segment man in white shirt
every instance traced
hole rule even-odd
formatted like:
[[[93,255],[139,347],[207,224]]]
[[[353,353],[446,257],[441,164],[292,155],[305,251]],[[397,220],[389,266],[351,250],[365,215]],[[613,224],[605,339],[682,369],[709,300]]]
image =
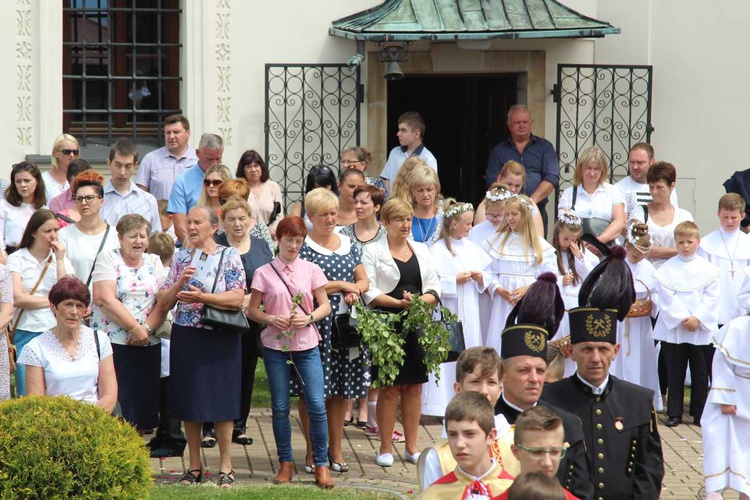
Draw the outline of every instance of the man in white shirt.
[[[399,140],[400,146],[392,149],[388,157],[387,162],[380,175],[384,180],[389,191],[395,178],[404,162],[410,157],[414,156],[422,158],[432,169],[438,172],[438,167],[436,157],[423,145],[423,138],[425,131],[425,124],[424,120],[418,112],[406,112],[399,116],[398,123],[398,131],[397,136]]]
[[[154,195],[157,200],[168,200],[171,191],[176,178],[188,168],[198,163],[194,148],[190,148],[188,144],[190,137],[190,125],[188,120],[184,115],[176,114],[166,118],[164,122],[164,138],[165,146],[146,154],[139,165],[136,182],[139,188]]]
[[[111,147],[107,163],[111,174],[111,178],[104,187],[104,202],[101,212],[101,218],[111,226],[116,226],[120,218],[124,215],[134,213],[143,216],[151,225],[151,234],[159,233],[162,229],[156,200],[153,195],[141,189],[131,181],[131,175],[137,163],[138,152],[134,143],[129,140],[120,140]]]
[[[626,200],[626,208],[629,220],[631,219],[630,215],[636,206],[642,206],[650,203],[653,199],[651,195],[647,181],[647,174],[650,167],[655,163],[654,150],[650,144],[641,142],[635,144],[630,148],[628,157],[629,175],[616,183],[615,186],[621,190]],[[670,201],[675,208],[678,208],[677,190],[673,190],[670,197]]]

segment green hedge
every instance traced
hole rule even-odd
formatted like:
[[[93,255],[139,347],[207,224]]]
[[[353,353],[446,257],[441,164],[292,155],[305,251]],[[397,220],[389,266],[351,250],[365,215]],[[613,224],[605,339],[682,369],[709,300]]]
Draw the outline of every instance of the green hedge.
[[[148,453],[142,440],[131,426],[109,415],[101,408],[65,397],[29,396],[0,403],[0,499],[48,499],[71,498],[100,499],[147,499],[152,482]]]

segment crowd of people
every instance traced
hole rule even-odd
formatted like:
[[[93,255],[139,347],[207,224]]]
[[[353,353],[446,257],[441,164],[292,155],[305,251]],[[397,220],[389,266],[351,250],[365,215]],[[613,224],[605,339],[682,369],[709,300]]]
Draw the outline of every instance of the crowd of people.
[[[629,176],[611,185],[607,156],[596,146],[579,152],[572,186],[562,191],[555,217],[548,216],[547,198],[559,185],[559,166],[552,145],[531,133],[530,112],[517,104],[508,113],[509,138],[492,150],[487,171],[488,192],[478,205],[442,197],[437,158],[424,146],[425,121],[415,112],[404,113],[398,120],[398,142],[380,176],[367,175],[373,154],[360,146],[341,151],[341,169],[316,164],[307,171],[304,197],[289,210],[261,155],[251,149],[241,154],[235,172],[223,163],[223,138],[206,132],[191,150],[189,120],[178,114],[164,121],[165,146],[140,159],[135,143],[121,139],[108,152],[109,181],[85,163],[75,138],[64,133],[53,144],[51,171],[43,173],[29,161],[14,165],[0,207],[0,324],[10,335],[0,337],[0,400],[10,398],[10,357],[16,349],[15,394],[67,395],[94,404],[131,423],[141,433],[157,429],[148,446],[152,457],[189,455],[183,485],[203,482],[200,447],[219,447],[218,485],[231,488],[235,480],[230,445],[253,445],[247,427],[257,363],[261,357],[268,375],[274,436],[279,463],[275,484],[290,483],[295,470],[290,415],[292,396],[297,396],[306,446],[305,469],[322,489],[335,486],[331,473],[349,472],[342,449],[345,427],[354,425],[381,442],[374,462],[383,467],[394,466],[393,442],[405,442],[405,460],[419,465],[421,498],[659,498],[664,471],[657,413],[666,410],[666,426],[682,425],[685,377],[689,364],[692,424],[701,426],[705,442],[729,444],[704,447],[706,489],[711,500],[729,486],[748,499],[750,464],[738,441],[750,418],[747,343],[742,341],[750,308],[750,239],[741,228],[746,202],[737,193],[724,195],[718,203],[718,228],[702,237],[689,212],[677,206],[675,165],[655,159],[650,144],[636,143],[629,151]],[[342,315],[351,314],[359,302],[382,313],[401,313],[418,298],[429,306],[445,305],[462,322],[465,348],[456,361],[442,363],[438,373],[429,373],[416,334],[399,320],[393,329],[404,338],[405,361],[387,384],[372,387],[382,368],[372,363],[366,345],[344,348],[333,342]],[[417,436],[421,415],[444,417],[445,444],[420,451]]]

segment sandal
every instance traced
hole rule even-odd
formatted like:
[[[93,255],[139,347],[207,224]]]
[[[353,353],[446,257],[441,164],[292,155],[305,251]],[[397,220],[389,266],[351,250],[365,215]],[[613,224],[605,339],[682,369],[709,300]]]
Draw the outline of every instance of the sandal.
[[[349,466],[347,463],[343,462],[340,463],[333,461],[332,457],[329,453],[328,458],[331,471],[332,470],[335,472],[344,473],[349,472]]]
[[[233,436],[233,437],[232,441],[237,444],[242,444],[240,445],[248,446],[253,444],[253,439],[251,438],[245,434],[239,434],[241,435]]]
[[[222,488],[231,488],[235,481],[235,473],[233,469],[228,472],[219,472],[218,486]]]
[[[314,474],[315,469],[315,465],[313,464],[306,464],[304,467],[306,473],[309,474]]]
[[[356,426],[359,429],[365,429],[367,426],[367,421],[359,420],[358,419]]]
[[[355,417],[353,416],[352,415],[350,419],[345,419],[343,426],[346,428],[354,423]]]
[[[204,436],[201,442],[201,448],[214,448],[216,445],[216,440],[214,437],[208,436]]]
[[[201,467],[200,469],[194,469],[188,470],[185,474],[179,481],[180,484],[187,485],[191,485],[197,483],[202,483],[202,476],[203,472]],[[196,476],[195,472],[199,472]]]

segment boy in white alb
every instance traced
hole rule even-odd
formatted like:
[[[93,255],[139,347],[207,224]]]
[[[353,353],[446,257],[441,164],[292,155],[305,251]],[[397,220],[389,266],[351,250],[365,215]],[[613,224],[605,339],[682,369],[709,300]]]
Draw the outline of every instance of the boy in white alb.
[[[702,238],[700,244],[699,254],[720,269],[720,275],[721,299],[719,303],[718,326],[722,326],[736,317],[746,314],[748,311],[741,307],[737,299],[742,281],[742,270],[750,264],[750,235],[743,233],[740,229],[740,223],[744,217],[745,209],[745,201],[741,196],[735,193],[728,193],[720,198],[717,213],[720,221],[721,227]]]
[[[750,434],[750,342],[747,342],[747,335],[750,330],[750,316],[745,315],[734,319],[713,335],[714,346],[717,350],[713,363],[713,379],[702,419],[703,455],[703,465],[705,482],[706,500],[720,500],[724,489],[731,488],[739,492],[739,500],[750,500],[750,456],[743,440]],[[742,271],[743,284],[738,299],[741,305],[750,308],[750,267]]]
[[[660,311],[653,333],[654,340],[661,340],[668,371],[667,426],[672,427],[682,423],[684,383],[688,361],[691,373],[691,394],[690,413],[694,418],[695,425],[699,425],[708,392],[709,360],[713,351],[711,336],[717,329],[717,315],[720,296],[719,269],[697,254],[698,247],[701,242],[699,228],[692,222],[686,221],[677,225],[674,232],[678,254],[667,261],[653,274],[657,283]]]

